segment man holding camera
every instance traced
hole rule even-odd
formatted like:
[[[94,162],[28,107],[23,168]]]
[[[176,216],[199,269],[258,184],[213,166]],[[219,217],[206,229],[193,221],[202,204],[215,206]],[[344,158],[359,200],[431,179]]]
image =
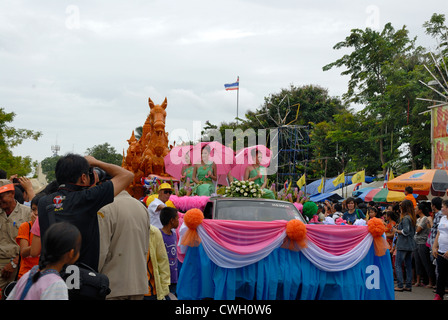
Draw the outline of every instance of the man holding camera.
[[[82,243],[80,255],[78,262],[87,265],[98,272],[99,250],[99,231],[97,215],[98,210],[113,201],[115,196],[127,187],[133,179],[133,173],[119,166],[100,161],[90,156],[83,157],[75,154],[68,154],[58,160],[55,170],[56,178],[59,185],[58,191],[48,195],[41,199],[38,205],[39,237],[44,235],[49,226],[54,222],[65,221],[72,223],[81,231]],[[98,171],[92,169],[96,166],[107,173],[112,179],[95,186],[98,181]],[[31,249],[31,255],[35,256],[40,253],[40,238],[36,242],[36,236]]]

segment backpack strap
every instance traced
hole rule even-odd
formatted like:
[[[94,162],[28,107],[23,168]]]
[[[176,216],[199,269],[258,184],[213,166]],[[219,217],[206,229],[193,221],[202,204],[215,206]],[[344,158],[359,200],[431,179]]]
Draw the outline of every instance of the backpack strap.
[[[25,286],[22,292],[19,300],[24,300],[28,292],[32,285],[32,280],[35,274],[37,273],[38,269],[38,264],[31,269]]]
[[[39,273],[39,266],[37,265],[31,269],[25,286],[22,292],[19,300],[24,300],[28,292],[33,284],[33,278],[38,271]],[[49,269],[42,272],[41,273],[40,277],[50,274],[55,274],[60,275],[58,274],[60,273],[53,269]]]

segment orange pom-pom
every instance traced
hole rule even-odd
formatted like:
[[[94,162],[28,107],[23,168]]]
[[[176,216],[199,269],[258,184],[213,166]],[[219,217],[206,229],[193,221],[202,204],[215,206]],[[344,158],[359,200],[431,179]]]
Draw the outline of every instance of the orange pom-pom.
[[[187,246],[195,247],[200,244],[201,240],[196,229],[203,222],[204,216],[200,209],[195,208],[187,211],[183,217],[183,221],[189,229],[185,233],[182,239],[181,244]]]
[[[203,212],[200,209],[194,208],[187,211],[184,216],[184,222],[189,229],[193,229],[195,230],[202,222],[204,218]]]
[[[374,238],[379,237],[381,237],[384,233],[386,229],[386,227],[381,219],[377,218],[371,218],[367,223],[368,227],[368,231],[371,233]]]
[[[377,256],[381,256],[385,255],[386,252],[389,247],[386,240],[382,236],[386,230],[386,227],[381,219],[377,218],[373,218],[368,221],[367,226],[368,226],[368,230],[372,236],[373,237],[375,253]]]
[[[302,221],[295,219],[287,222],[286,226],[286,230],[287,238],[282,246],[282,247],[297,251],[302,248],[306,247],[306,235],[307,231],[306,226]]]

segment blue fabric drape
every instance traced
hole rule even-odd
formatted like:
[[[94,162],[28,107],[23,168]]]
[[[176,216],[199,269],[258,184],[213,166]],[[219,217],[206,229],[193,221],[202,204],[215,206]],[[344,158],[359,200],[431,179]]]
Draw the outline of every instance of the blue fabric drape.
[[[260,261],[244,267],[231,269],[219,267],[209,259],[202,246],[188,248],[180,273],[177,288],[178,298],[182,300],[194,300],[208,298],[212,298],[216,300],[233,300],[237,297],[252,300],[298,300],[394,300],[394,294],[393,271],[389,251],[382,257],[375,256],[373,243],[367,256],[352,268],[337,272],[328,272],[320,270],[314,265],[301,253],[282,248],[277,248],[269,255]]]

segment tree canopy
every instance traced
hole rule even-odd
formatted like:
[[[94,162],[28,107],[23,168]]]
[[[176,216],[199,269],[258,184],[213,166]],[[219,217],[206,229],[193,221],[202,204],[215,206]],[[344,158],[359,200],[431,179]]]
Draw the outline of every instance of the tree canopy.
[[[14,156],[11,150],[11,148],[18,146],[26,139],[38,140],[43,133],[25,129],[15,128],[7,124],[12,123],[16,114],[13,112],[6,112],[4,108],[0,108],[0,169],[5,170],[9,176],[16,174],[20,176],[25,176],[29,174],[36,165],[32,160],[30,156],[23,157],[19,156]]]
[[[397,29],[390,23],[386,23],[381,31],[369,29],[353,29],[347,37],[334,45],[333,50],[345,49],[348,53],[322,67],[324,71],[342,67],[341,75],[349,76],[346,92],[340,97],[331,97],[326,89],[316,85],[291,86],[276,93],[268,95],[261,106],[254,111],[248,111],[241,123],[232,122],[219,125],[207,124],[204,136],[211,130],[219,130],[223,136],[225,129],[276,128],[287,125],[307,126],[310,131],[309,160],[297,159],[296,167],[303,172],[307,170],[308,177],[318,179],[324,174],[334,176],[342,171],[353,172],[365,169],[367,174],[375,175],[380,172],[385,173],[389,168],[403,172],[424,167],[431,167],[431,120],[428,111],[428,103],[417,98],[434,98],[434,93],[419,81],[426,83],[432,79],[424,66],[434,69],[434,64],[430,58],[428,49],[417,45],[417,37],[411,37],[406,26]],[[423,24],[426,33],[432,36],[437,42],[437,51],[434,55],[446,54],[448,47],[448,28],[445,24],[445,16],[441,14],[434,14],[431,19]]]
[[[90,155],[94,157],[99,160],[109,163],[115,164],[121,166],[123,156],[117,153],[115,148],[114,148],[108,142],[88,148],[85,152],[86,155]],[[62,157],[60,156],[52,156],[44,159],[41,163],[42,171],[46,176],[48,182],[55,180],[55,169],[57,161]]]
[[[103,161],[107,163],[115,164],[120,166],[122,162],[123,157],[124,156],[118,153],[117,153],[116,149],[106,142],[102,144],[93,146],[92,148],[88,148],[85,153],[87,154],[85,155],[90,155],[99,160]]]

